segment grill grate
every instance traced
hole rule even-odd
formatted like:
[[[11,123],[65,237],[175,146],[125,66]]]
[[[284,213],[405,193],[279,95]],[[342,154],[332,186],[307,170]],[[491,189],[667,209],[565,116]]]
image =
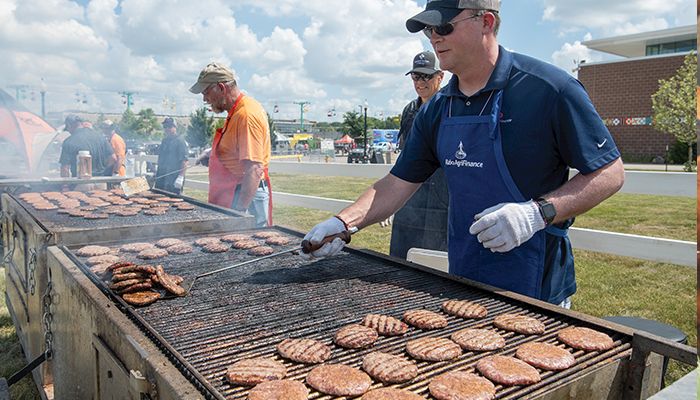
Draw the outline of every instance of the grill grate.
[[[327,363],[341,363],[360,368],[363,355],[375,350],[404,355],[405,341],[426,336],[448,337],[452,332],[468,327],[491,327],[494,316],[504,313],[524,314],[541,320],[546,326],[545,335],[529,336],[498,330],[506,339],[506,347],[496,352],[465,352],[457,360],[442,362],[417,361],[419,376],[411,382],[392,386],[406,388],[423,395],[427,394],[429,381],[438,374],[455,369],[472,370],[481,357],[495,353],[513,355],[518,345],[533,340],[559,344],[556,339],[557,332],[568,325],[586,325],[570,317],[547,311],[448,279],[367,253],[351,250],[331,259],[308,262],[297,256],[285,256],[266,260],[201,279],[188,297],[161,301],[134,311],[218,393],[207,395],[235,399],[245,399],[249,389],[230,385],[225,380],[226,367],[243,358],[266,356],[281,360],[288,368],[288,378],[302,380],[313,366],[294,363],[280,358],[274,348],[284,338],[314,338],[332,346],[333,354]],[[382,313],[400,318],[404,311],[415,308],[423,308],[438,312],[442,301],[452,298],[476,301],[488,308],[489,314],[485,319],[469,320],[448,316],[448,328],[426,332],[411,327],[404,337],[381,337],[373,347],[363,350],[346,350],[332,344],[332,336],[343,325],[359,322],[367,313]],[[577,363],[574,367],[555,373],[540,370],[542,381],[536,385],[511,387],[497,386],[497,398],[509,399],[554,388],[571,379],[590,372],[598,366],[630,355],[630,337],[595,326],[615,339],[615,347],[605,353],[574,351]],[[163,259],[161,263],[168,272],[189,277],[232,263],[250,259],[244,249],[220,254],[197,254]],[[327,399],[331,397],[312,391],[310,399]],[[383,386],[376,382],[372,388]]]

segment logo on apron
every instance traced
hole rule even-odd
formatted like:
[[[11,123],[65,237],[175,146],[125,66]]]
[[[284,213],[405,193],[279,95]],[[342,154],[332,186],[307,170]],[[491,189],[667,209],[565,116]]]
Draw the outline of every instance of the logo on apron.
[[[468,154],[464,150],[462,141],[460,141],[457,150],[454,155],[456,159],[445,159],[445,166],[463,167],[474,168],[483,168],[483,162],[465,160]]]

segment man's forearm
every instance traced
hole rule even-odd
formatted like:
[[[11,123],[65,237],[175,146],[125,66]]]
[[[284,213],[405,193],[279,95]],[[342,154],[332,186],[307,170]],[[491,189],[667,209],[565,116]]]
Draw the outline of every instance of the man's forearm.
[[[400,179],[388,173],[388,175],[376,182],[369,188],[351,205],[341,211],[338,215],[349,227],[356,227],[360,229],[378,222],[384,220],[402,207],[405,203],[415,192],[420,187],[420,183],[411,183]]]
[[[240,184],[241,186],[236,207],[240,210],[246,210],[252,201],[254,197],[264,173],[262,165],[259,163],[249,162],[246,168],[245,174]]]
[[[624,182],[624,168],[621,159],[618,159],[596,171],[586,175],[578,174],[559,188],[543,197],[552,202],[557,212],[557,214],[553,222],[558,223],[586,212],[617,192],[622,186]]]

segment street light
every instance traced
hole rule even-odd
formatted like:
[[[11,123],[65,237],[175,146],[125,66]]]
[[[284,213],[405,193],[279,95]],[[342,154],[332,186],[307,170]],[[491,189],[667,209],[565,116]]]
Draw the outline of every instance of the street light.
[[[367,153],[367,149],[368,145],[367,140],[367,114],[368,104],[367,99],[365,99],[364,104],[364,158],[363,156],[364,163],[368,163]]]
[[[46,119],[45,108],[45,96],[47,89],[46,83],[45,82],[43,78],[41,78],[40,88],[41,100],[41,111],[42,119]]]

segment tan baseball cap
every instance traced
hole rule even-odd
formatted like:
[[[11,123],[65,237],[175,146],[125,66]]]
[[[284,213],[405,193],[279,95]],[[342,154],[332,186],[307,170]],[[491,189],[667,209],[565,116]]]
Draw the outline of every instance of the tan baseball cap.
[[[223,82],[235,81],[236,79],[234,72],[225,65],[214,62],[212,62],[205,67],[200,73],[196,83],[188,90],[195,94],[200,94],[210,85],[214,83]]]

